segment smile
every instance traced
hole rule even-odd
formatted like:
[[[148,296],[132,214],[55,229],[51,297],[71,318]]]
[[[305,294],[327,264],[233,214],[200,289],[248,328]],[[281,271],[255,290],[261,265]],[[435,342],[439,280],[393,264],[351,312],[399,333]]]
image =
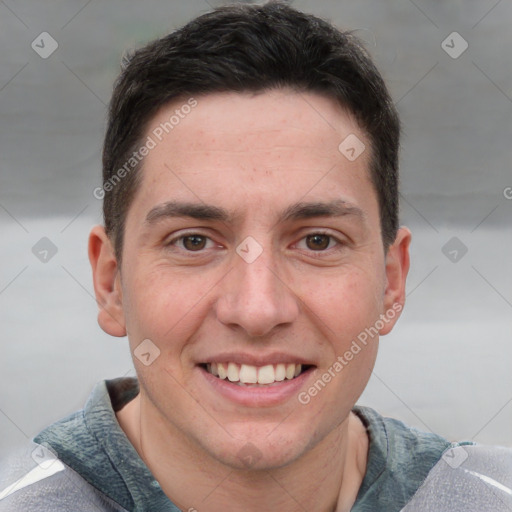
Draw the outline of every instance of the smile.
[[[233,362],[217,363],[213,362],[202,365],[207,372],[222,380],[227,380],[240,386],[266,386],[287,380],[292,380],[299,376],[310,367],[307,365],[288,363],[270,364],[262,366],[256,366],[245,364],[238,364]]]

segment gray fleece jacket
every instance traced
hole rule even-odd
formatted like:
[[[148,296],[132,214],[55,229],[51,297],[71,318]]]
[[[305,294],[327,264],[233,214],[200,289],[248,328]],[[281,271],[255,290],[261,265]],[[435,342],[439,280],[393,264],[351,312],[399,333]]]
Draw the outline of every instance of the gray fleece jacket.
[[[52,425],[39,434],[25,449],[0,465],[0,512],[144,512],[180,512],[165,494],[118,424],[115,413],[138,394],[137,379],[124,378],[98,383],[82,410]],[[472,443],[451,443],[439,436],[411,428],[396,420],[383,417],[371,408],[355,407],[354,411],[366,426],[370,441],[367,470],[352,512],[424,512],[512,511],[512,449],[476,445]],[[209,512],[204,503],[191,504],[188,512]]]

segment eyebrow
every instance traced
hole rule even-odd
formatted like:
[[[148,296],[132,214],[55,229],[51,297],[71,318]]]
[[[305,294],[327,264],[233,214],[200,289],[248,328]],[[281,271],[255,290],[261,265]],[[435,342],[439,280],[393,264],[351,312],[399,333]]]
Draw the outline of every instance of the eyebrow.
[[[175,201],[170,201],[156,206],[149,211],[146,217],[146,224],[153,224],[165,218],[182,217],[188,217],[204,221],[219,221],[228,223],[233,221],[240,216],[230,212],[222,208],[212,205]],[[338,199],[327,202],[298,202],[286,208],[279,216],[279,222],[302,220],[317,217],[334,217],[353,216],[361,220],[365,220],[366,216],[363,210],[356,206],[344,200]]]
[[[284,210],[280,217],[280,221],[301,220],[316,217],[333,217],[354,216],[364,220],[366,216],[362,209],[344,200],[339,199],[327,202],[300,202],[290,206]]]
[[[146,217],[146,223],[151,224],[155,223],[165,218],[180,217],[190,217],[199,220],[214,220],[227,222],[231,217],[227,211],[222,208],[205,204],[199,204],[187,202],[170,201],[165,203],[158,205],[150,210]]]

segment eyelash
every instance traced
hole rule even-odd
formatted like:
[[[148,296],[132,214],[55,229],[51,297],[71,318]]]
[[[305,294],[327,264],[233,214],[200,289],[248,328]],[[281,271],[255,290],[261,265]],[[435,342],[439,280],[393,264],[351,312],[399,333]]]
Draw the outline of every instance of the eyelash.
[[[166,245],[169,246],[175,246],[177,242],[182,241],[187,238],[189,237],[196,236],[200,237],[205,238],[211,242],[212,242],[211,238],[207,236],[197,232],[189,232],[191,233],[182,234],[179,236],[171,239]],[[207,249],[203,249],[199,251],[190,251],[182,247],[179,248],[179,249],[192,254],[197,253],[202,253],[202,252]]]
[[[346,244],[333,235],[327,232],[318,231],[314,231],[303,236],[299,241],[300,242],[304,240],[309,236],[320,235],[329,237],[329,243],[327,249],[317,251],[309,249],[305,249],[303,250],[314,255],[325,254],[329,254],[333,251],[342,249]],[[213,242],[210,237],[199,232],[194,231],[180,235],[169,240],[166,244],[167,247],[176,246],[180,241],[184,241],[187,237],[198,236],[206,239],[211,242]],[[206,248],[196,251],[191,251],[183,247],[179,247],[179,250],[183,251],[191,255],[197,254],[198,256],[203,254],[208,249]],[[333,240],[337,244],[333,247],[329,247],[329,246]]]
[[[309,249],[303,249],[315,255],[325,253],[331,254],[329,253],[334,250],[338,250],[345,244],[336,237],[328,232],[317,231],[315,232],[309,233],[301,238],[299,241],[299,243],[307,239],[307,237],[318,235],[325,236],[329,238],[328,248],[323,250],[317,250],[317,251]],[[333,247],[329,247],[333,241],[337,244]]]

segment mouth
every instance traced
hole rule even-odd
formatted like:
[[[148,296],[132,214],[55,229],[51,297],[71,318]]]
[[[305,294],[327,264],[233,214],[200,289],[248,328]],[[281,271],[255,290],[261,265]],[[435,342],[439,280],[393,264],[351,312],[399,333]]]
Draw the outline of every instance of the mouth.
[[[269,364],[261,366],[257,366],[226,361],[227,362],[213,362],[203,363],[198,365],[209,374],[222,381],[227,381],[240,387],[259,388],[271,387],[295,380],[313,369],[313,365],[286,362],[275,364]]]

